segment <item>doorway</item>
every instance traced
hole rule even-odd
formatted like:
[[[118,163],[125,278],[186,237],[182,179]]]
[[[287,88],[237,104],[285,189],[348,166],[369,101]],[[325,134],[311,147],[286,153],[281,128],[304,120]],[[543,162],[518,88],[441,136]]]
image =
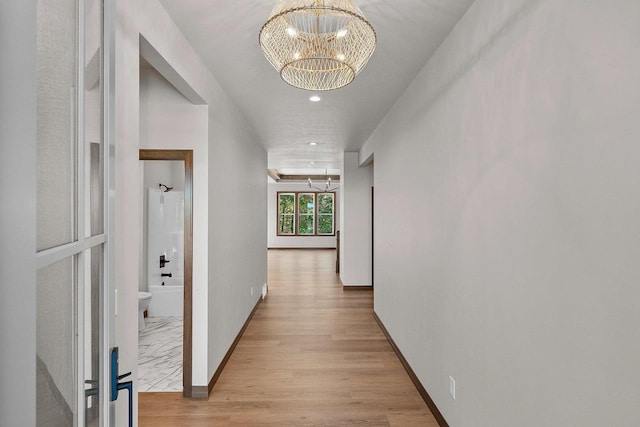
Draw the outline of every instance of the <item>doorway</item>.
[[[193,150],[175,150],[141,149],[138,156],[141,161],[166,162],[173,161],[184,162],[184,195],[182,212],[183,220],[183,227],[181,241],[183,251],[182,260],[183,295],[182,308],[182,386],[183,396],[188,398],[192,397],[192,307],[193,245]],[[173,279],[172,273],[164,272],[167,263],[171,262],[172,253],[153,254],[149,253],[149,259],[153,260],[157,254],[158,264],[162,271],[158,275],[161,280],[159,284],[161,290],[169,279]],[[158,182],[158,198],[168,200],[172,189],[170,184]],[[152,296],[148,307],[152,307],[154,297]],[[179,266],[174,265],[174,269],[180,270]],[[145,259],[143,264],[145,269],[147,264]]]

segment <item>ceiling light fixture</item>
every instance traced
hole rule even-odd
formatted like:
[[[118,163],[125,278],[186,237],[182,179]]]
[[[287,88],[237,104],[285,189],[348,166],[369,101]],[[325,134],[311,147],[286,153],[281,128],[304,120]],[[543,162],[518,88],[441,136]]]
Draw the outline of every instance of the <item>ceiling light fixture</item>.
[[[266,57],[287,83],[300,89],[323,91],[336,89],[350,84],[368,62],[375,49],[376,43],[376,32],[352,0],[278,0],[268,20],[263,26],[259,35],[259,43]]]
[[[309,188],[312,188],[318,190],[322,192],[333,192],[340,188],[339,186],[332,187],[331,184],[331,179],[328,175],[328,171],[329,170],[325,169],[325,184],[324,188],[323,188],[313,185],[311,178],[308,178],[308,184]]]
[[[315,95],[309,98],[310,101],[314,102],[318,102],[322,99],[319,96]]]
[[[316,142],[309,142],[308,145],[312,146],[316,146],[319,144]]]

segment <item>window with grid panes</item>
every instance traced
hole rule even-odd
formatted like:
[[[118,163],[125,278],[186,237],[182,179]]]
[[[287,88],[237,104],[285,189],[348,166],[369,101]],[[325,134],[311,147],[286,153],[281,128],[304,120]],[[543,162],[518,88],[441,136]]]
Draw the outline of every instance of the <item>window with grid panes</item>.
[[[278,193],[278,226],[277,235],[295,235],[296,233],[295,223],[296,213],[296,193]]]
[[[335,235],[335,193],[295,192],[277,192],[277,235],[282,236],[331,236]]]
[[[318,221],[317,232],[318,235],[333,235],[335,226],[334,219],[335,193],[319,193],[317,196],[317,223]]]

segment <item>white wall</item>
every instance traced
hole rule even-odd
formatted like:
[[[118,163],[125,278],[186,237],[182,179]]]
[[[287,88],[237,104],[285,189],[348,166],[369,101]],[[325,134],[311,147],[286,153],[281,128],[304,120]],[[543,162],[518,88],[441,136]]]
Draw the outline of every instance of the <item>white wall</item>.
[[[266,223],[266,184],[263,179],[266,168],[266,153],[240,113],[221,88],[157,0],[130,0],[117,3],[118,20],[116,39],[116,112],[117,134],[116,173],[117,210],[116,215],[116,281],[119,285],[119,316],[117,320],[117,341],[121,349],[120,363],[122,371],[131,370],[136,378],[137,332],[133,327],[137,315],[138,245],[142,228],[139,210],[139,185],[140,112],[139,59],[142,34],[158,55],[155,59],[166,62],[170,76],[179,80],[178,87],[190,93],[192,102],[199,97],[207,106],[207,146],[194,147],[194,215],[208,211],[204,225],[194,217],[194,230],[202,230],[205,237],[194,235],[194,263],[208,251],[204,262],[208,267],[207,286],[195,286],[203,280],[194,275],[193,314],[193,385],[205,387],[221,358],[242,326],[259,297],[259,291],[250,296],[250,286],[261,286],[266,280]],[[211,185],[213,175],[230,170],[228,176],[238,185]],[[218,212],[224,212],[223,222],[216,222]],[[239,246],[251,248],[239,254]],[[233,230],[233,236],[227,236],[226,229]],[[125,412],[118,407],[119,417]]]
[[[0,287],[2,294],[0,302],[0,377],[0,426],[35,426],[36,403],[35,359],[36,347],[35,267],[36,227],[36,145],[37,141],[36,102],[36,3],[18,0],[0,1],[0,184],[4,190],[0,192]]]
[[[173,189],[170,191],[184,191],[185,172],[183,161],[143,161],[144,171],[143,184],[144,188],[151,188],[155,190],[160,190],[159,184],[162,183]],[[206,126],[206,114],[203,121]],[[151,146],[147,142],[144,146]]]
[[[162,149],[194,149],[194,155],[194,230],[194,248],[205,248],[198,251],[194,250],[193,281],[194,288],[207,289],[208,277],[207,271],[208,265],[207,233],[208,225],[208,204],[196,200],[206,200],[208,188],[208,105],[195,105],[185,97],[155,69],[149,66],[140,67],[140,147]],[[174,191],[184,191],[184,162],[146,161],[139,164],[144,170],[144,183],[140,183],[144,189],[151,188],[157,189],[159,182],[174,187]],[[141,219],[143,235],[140,241],[140,256],[142,260],[147,260],[146,244],[147,240],[146,225],[146,189],[140,193]],[[138,289],[146,291],[148,287],[148,268],[140,268]]]
[[[267,227],[268,235],[268,248],[336,248],[336,236],[277,236],[277,192],[307,192],[310,190],[307,183],[284,183],[269,182],[267,199],[268,203],[268,223]],[[340,189],[335,192],[335,230],[340,230],[340,219],[339,210]]]
[[[640,123],[640,3],[636,1],[477,0],[377,129],[360,153],[363,160],[375,151],[376,225],[376,266],[375,309],[451,426],[632,426],[640,421],[640,327],[640,202],[639,195]],[[457,381],[457,400],[448,396],[449,375]]]
[[[210,118],[209,136],[211,147],[209,158],[209,291],[209,317],[208,378],[212,377],[246,320],[258,301],[262,287],[267,281],[266,219],[267,213],[267,183],[265,177],[267,166],[267,155],[263,148],[257,143],[258,139],[220,87],[216,85],[212,90],[212,99],[218,103]]]
[[[340,197],[343,208],[340,214],[342,226],[340,236],[340,277],[344,286],[372,286],[371,247],[372,243],[371,190],[373,183],[373,165],[358,167],[358,152],[345,152],[341,169],[341,187],[342,191]]]

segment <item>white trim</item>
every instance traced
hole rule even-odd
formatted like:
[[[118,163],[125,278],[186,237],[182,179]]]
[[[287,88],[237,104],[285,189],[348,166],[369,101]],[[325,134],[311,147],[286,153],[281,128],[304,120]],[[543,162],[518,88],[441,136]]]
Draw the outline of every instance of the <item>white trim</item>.
[[[104,213],[103,217],[104,235],[108,237],[112,236],[115,229],[115,153],[116,147],[115,116],[115,49],[116,27],[116,10],[115,1],[107,0],[100,0],[103,4],[103,18],[102,43],[103,127],[102,131],[103,143],[103,161],[104,175],[103,179]],[[100,376],[101,392],[100,426],[107,427],[115,427],[115,402],[110,402],[110,351],[115,342],[115,268],[114,261],[115,257],[113,239],[109,237],[105,242],[103,254],[104,260],[103,265],[102,308],[101,343],[102,355]]]
[[[76,65],[77,69],[76,86],[76,130],[75,134],[76,160],[75,188],[76,210],[75,226],[80,251],[77,255],[75,265],[76,280],[73,305],[74,309],[75,335],[74,342],[76,353],[75,359],[76,375],[76,400],[75,409],[78,426],[85,426],[85,404],[84,399],[85,363],[85,274],[84,262],[85,210],[85,196],[84,192],[86,175],[85,142],[85,52],[86,46],[85,27],[86,23],[85,14],[85,0],[77,0],[77,50]]]
[[[102,234],[86,238],[81,238],[80,240],[63,245],[37,252],[36,257],[36,269],[40,269],[69,257],[79,254],[86,250],[106,242],[106,234]]]

